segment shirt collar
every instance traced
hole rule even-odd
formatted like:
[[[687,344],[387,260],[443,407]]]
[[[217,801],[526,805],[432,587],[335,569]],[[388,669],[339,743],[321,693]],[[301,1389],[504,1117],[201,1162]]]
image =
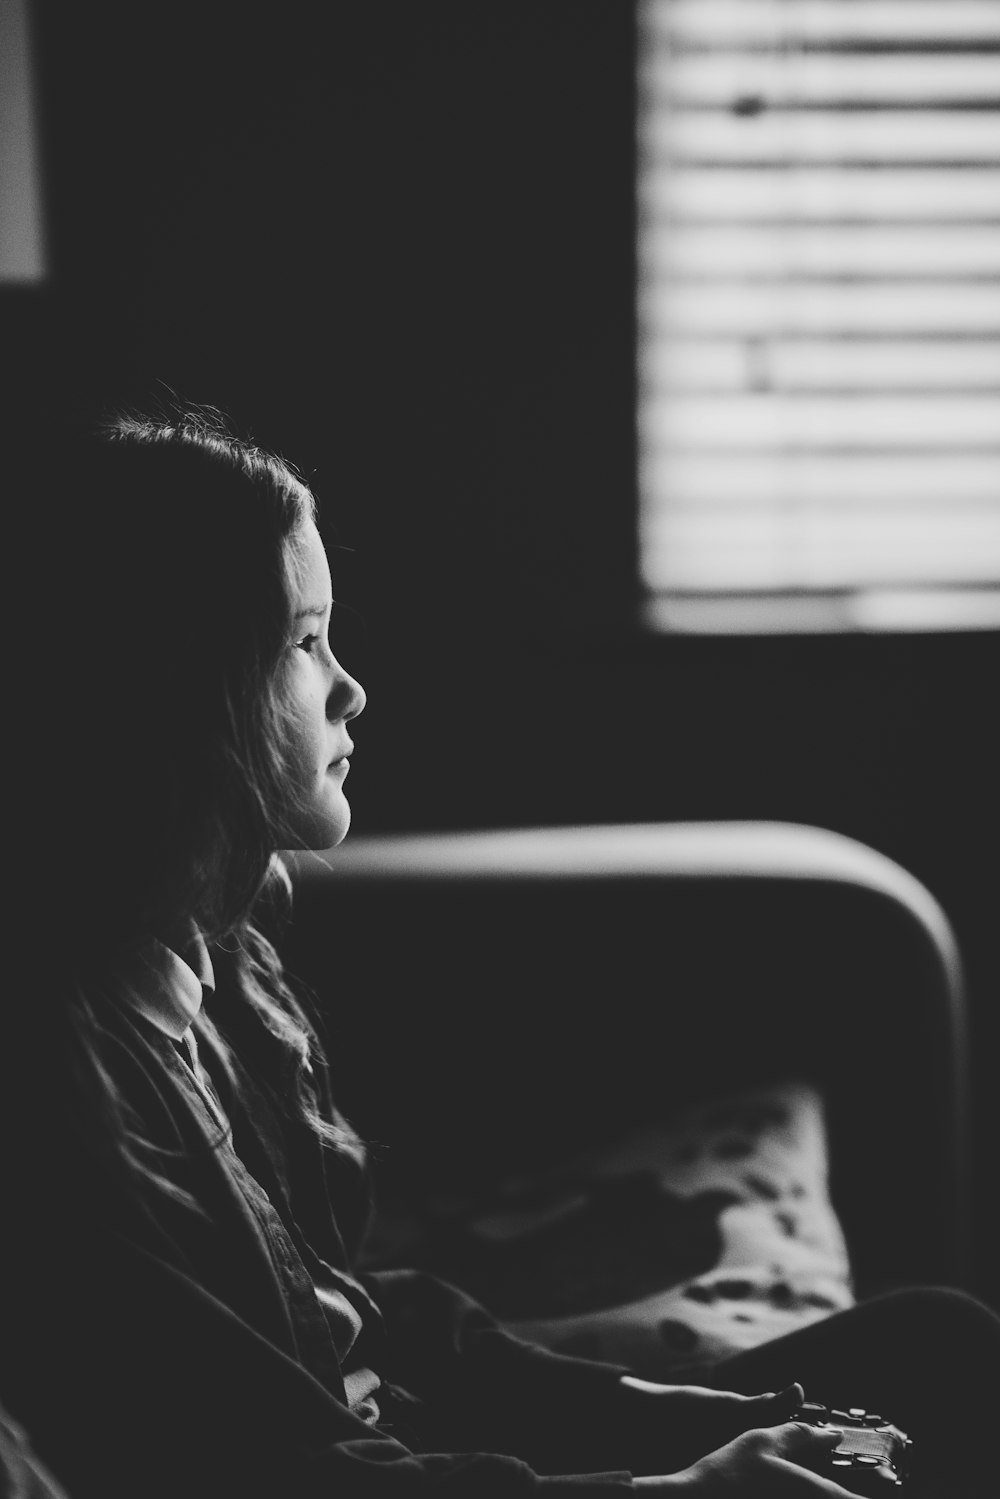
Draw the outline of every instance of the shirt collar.
[[[210,955],[201,933],[192,921],[189,931],[177,945],[180,951],[156,938],[145,944],[121,970],[125,995],[134,1008],[159,1030],[175,1041],[182,1038],[201,1008],[205,989],[214,990],[215,980]]]

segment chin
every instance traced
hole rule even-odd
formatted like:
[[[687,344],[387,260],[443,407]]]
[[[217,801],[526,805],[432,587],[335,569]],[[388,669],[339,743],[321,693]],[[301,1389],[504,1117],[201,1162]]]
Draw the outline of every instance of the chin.
[[[350,823],[350,816],[327,824],[321,828],[317,828],[311,836],[310,841],[306,846],[316,851],[324,851],[337,846],[343,841],[347,834]]]
[[[349,818],[339,823],[337,827],[332,830],[332,837],[326,835],[323,842],[316,847],[320,850],[325,850],[338,846],[345,838],[349,829],[350,820]]]
[[[336,847],[344,840],[350,827],[351,817],[350,807],[344,800],[338,808],[326,808],[311,810],[304,810],[291,829],[295,841],[286,846],[290,848],[320,852]]]

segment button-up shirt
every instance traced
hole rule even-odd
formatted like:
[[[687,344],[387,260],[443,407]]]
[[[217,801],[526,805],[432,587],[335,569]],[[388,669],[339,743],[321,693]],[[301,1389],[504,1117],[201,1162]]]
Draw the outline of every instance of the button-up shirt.
[[[206,997],[215,991],[215,977],[210,954],[201,932],[192,924],[178,950],[157,939],[148,942],[121,970],[123,996],[150,1024],[174,1043],[212,1121],[223,1133],[218,1147],[226,1151],[239,1185],[266,1238],[275,1266],[285,1283],[292,1307],[300,1309],[298,1332],[306,1346],[317,1346],[315,1317],[308,1314],[314,1298],[318,1302],[334,1344],[350,1408],[370,1425],[378,1421],[380,1413],[375,1397],[381,1381],[371,1368],[350,1368],[350,1354],[363,1328],[363,1315],[339,1287],[321,1273],[309,1275],[281,1219],[261,1184],[249,1173],[234,1149],[231,1126],[211,1077],[199,1054],[194,1027]]]

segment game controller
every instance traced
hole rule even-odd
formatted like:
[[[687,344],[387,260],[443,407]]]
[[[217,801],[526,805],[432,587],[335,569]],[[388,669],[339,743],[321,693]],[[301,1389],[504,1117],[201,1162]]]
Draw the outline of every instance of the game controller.
[[[824,1456],[817,1469],[853,1493],[870,1496],[887,1495],[890,1487],[903,1486],[912,1442],[905,1432],[879,1415],[857,1407],[842,1410],[807,1401],[798,1407],[789,1419],[822,1429],[837,1429],[841,1434],[840,1444]]]

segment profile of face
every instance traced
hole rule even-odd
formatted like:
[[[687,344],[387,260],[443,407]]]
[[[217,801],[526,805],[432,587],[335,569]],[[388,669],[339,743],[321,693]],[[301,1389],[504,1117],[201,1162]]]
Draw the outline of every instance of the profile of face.
[[[328,632],[333,604],[331,577],[325,549],[316,526],[310,520],[296,538],[296,560],[293,605],[293,635],[286,648],[288,657],[284,694],[289,710],[290,736],[287,748],[294,775],[295,808],[291,816],[289,847],[322,850],[340,843],[349,829],[351,812],[343,787],[350,767],[348,758],[354,747],[346,725],[362,711],[367,700],[362,686],[344,670],[331,651]]]

